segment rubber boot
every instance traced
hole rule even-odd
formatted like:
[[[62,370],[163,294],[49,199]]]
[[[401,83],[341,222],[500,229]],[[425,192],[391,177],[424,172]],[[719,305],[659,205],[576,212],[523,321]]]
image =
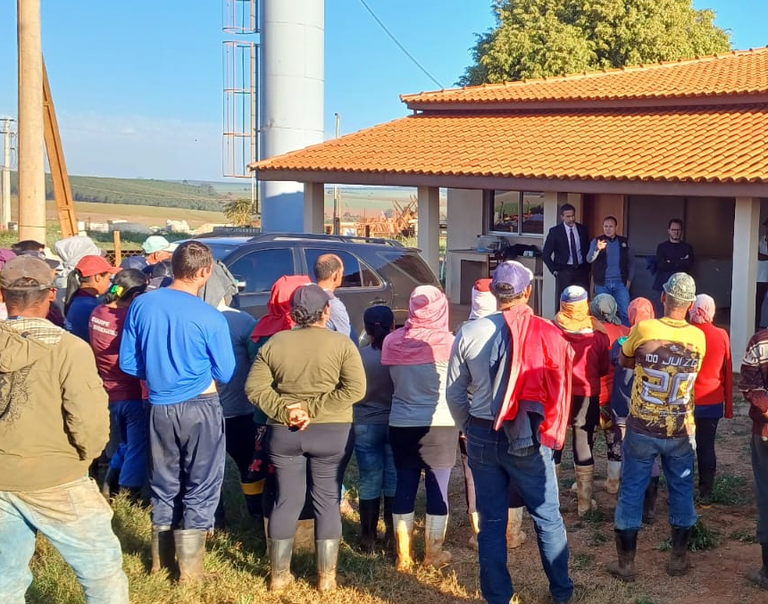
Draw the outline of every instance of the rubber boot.
[[[659,477],[652,477],[648,487],[645,492],[644,499],[642,520],[644,524],[652,524],[654,520],[655,514],[656,503],[659,485]]]
[[[762,567],[759,569],[751,571],[747,573],[747,579],[761,588],[768,591],[768,544],[762,544]]]
[[[610,460],[607,463],[607,478],[605,482],[604,489],[608,494],[616,494],[619,492],[621,475],[622,462]]]
[[[333,591],[337,588],[336,578],[340,539],[328,539],[324,540],[317,540],[316,544],[318,575],[318,591],[323,592]]]
[[[692,527],[683,528],[672,526],[672,547],[667,571],[670,576],[681,576],[686,574],[690,568],[690,563],[688,557],[688,547],[692,531]]]
[[[307,519],[298,521],[294,541],[294,552],[306,552],[313,553],[314,551],[315,541],[314,518]]]
[[[269,587],[270,591],[277,592],[281,591],[288,587],[294,580],[290,570],[291,561],[294,544],[294,539],[289,539],[279,540],[267,539],[267,546],[270,563],[270,583]]]
[[[452,557],[451,553],[443,549],[444,540],[448,523],[448,515],[443,515],[439,516],[427,514],[425,524],[425,557],[423,563],[424,566],[432,566],[436,568],[440,568],[448,564],[452,561]]]
[[[153,525],[152,530],[151,550],[152,560],[151,574],[155,574],[159,572],[164,568],[172,571],[176,570],[174,535],[171,526],[163,526]]]
[[[617,561],[611,562],[607,565],[607,569],[610,574],[622,581],[631,582],[635,582],[635,559],[638,530],[615,530],[615,539],[617,554]]]
[[[365,500],[359,500],[359,512],[361,529],[360,540],[360,548],[363,553],[372,553],[376,546],[377,530],[380,508],[380,498],[375,499]]]
[[[560,474],[560,468],[561,464],[559,463],[555,463],[554,465],[555,473],[555,477],[559,484]]]
[[[472,534],[468,541],[469,546],[476,551],[478,550],[478,536],[480,531],[479,522],[479,516],[477,512],[472,512],[474,513],[470,513],[470,521],[472,530]]]
[[[527,536],[522,530],[523,507],[519,507],[515,508],[509,508],[508,513],[507,536],[507,542],[508,548],[513,549],[520,547],[527,541]]]
[[[394,501],[394,497],[388,497],[384,496],[384,503],[383,518],[385,526],[384,546],[387,551],[393,555],[397,555],[397,546],[394,529],[392,508]]]
[[[393,514],[393,519],[397,548],[397,563],[396,567],[399,572],[404,572],[410,569],[413,563],[413,549],[412,549],[414,517],[414,512],[406,514]]]
[[[707,509],[711,507],[712,501],[712,495],[715,479],[715,471],[713,468],[712,470],[699,471],[699,503],[701,507]]]
[[[119,493],[119,482],[120,468],[114,468],[110,466],[107,470],[101,487],[102,496],[109,500],[113,499]]]
[[[196,582],[202,580],[203,576],[203,563],[205,551],[205,543],[207,534],[207,530],[181,529],[173,532],[179,571],[179,583],[183,584]]]
[[[577,482],[578,516],[582,517],[589,512],[597,509],[596,501],[592,498],[594,478],[594,465],[582,466],[577,465],[575,468]]]

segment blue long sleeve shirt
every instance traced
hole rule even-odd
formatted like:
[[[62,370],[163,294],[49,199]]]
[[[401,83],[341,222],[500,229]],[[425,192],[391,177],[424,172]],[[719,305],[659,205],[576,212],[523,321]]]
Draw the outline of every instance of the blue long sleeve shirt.
[[[191,294],[171,289],[164,288],[140,296],[131,304],[124,330],[120,350],[120,367],[126,373],[146,380],[151,404],[164,405],[179,403],[197,397],[208,389],[213,380],[225,383],[231,379],[235,370],[235,359],[227,322],[222,313]]]

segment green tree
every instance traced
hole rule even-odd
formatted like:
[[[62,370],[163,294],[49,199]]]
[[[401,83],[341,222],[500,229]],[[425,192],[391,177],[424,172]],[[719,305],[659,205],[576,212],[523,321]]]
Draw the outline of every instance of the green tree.
[[[730,34],[714,25],[715,13],[711,10],[696,10],[691,0],[492,0],[497,19],[497,27],[479,35],[473,50],[473,64],[467,67],[457,84],[474,85],[543,77],[663,61],[682,59],[728,51],[730,47]]]
[[[251,226],[253,221],[254,211],[254,205],[251,199],[247,198],[238,198],[227,202],[224,206],[224,212],[228,220],[235,226]]]

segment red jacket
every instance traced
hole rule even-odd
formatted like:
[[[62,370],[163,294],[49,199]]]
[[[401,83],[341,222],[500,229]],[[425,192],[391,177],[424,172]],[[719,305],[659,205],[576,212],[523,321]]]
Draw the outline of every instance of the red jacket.
[[[610,344],[608,336],[604,333],[596,331],[585,333],[568,332],[559,328],[560,335],[570,344],[574,351],[572,389],[574,396],[596,396],[600,394],[600,378],[608,374],[610,366],[609,354],[610,350]]]
[[[499,430],[504,420],[512,420],[517,416],[520,401],[531,401],[543,403],[544,408],[544,419],[539,429],[539,440],[541,444],[553,449],[562,449],[570,416],[571,394],[571,376],[573,368],[573,350],[561,336],[560,329],[549,321],[535,316],[527,304],[504,311],[503,315],[512,336],[512,346],[510,379],[502,407],[496,419],[495,428]]]
[[[694,401],[696,406],[704,406],[725,403],[725,418],[733,418],[733,382],[731,350],[729,337],[726,331],[710,323],[692,324],[703,331],[706,339],[706,349],[701,368],[696,379],[694,389]]]
[[[600,407],[605,406],[610,402],[611,398],[616,367],[610,361],[608,373],[600,378]],[[609,351],[620,337],[629,335],[630,328],[623,325],[618,325],[610,323],[602,323],[606,331],[610,342]]]

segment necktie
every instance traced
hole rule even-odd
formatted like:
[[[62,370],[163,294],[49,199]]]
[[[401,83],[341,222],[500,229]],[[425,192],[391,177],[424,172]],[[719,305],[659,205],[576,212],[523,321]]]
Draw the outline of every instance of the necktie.
[[[571,253],[573,266],[579,266],[579,261],[577,249],[574,234],[574,230],[572,226],[569,230],[570,245],[570,249]]]

